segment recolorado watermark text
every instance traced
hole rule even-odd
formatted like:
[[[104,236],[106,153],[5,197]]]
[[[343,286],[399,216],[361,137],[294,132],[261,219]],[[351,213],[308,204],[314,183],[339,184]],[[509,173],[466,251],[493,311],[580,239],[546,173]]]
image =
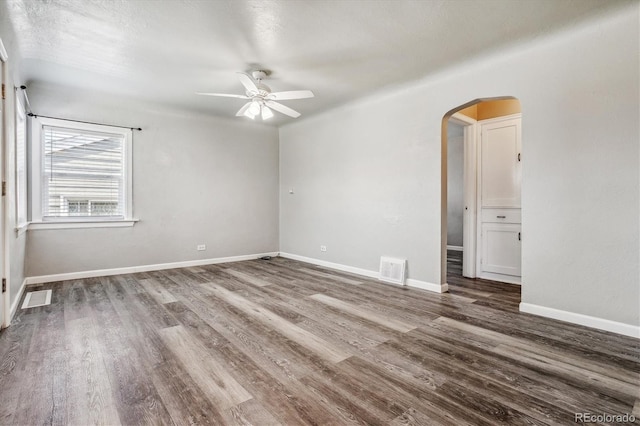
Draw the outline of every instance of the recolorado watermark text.
[[[581,412],[583,413],[574,413],[574,421],[577,423],[633,423],[636,419],[634,415],[629,413],[621,414],[597,413]]]

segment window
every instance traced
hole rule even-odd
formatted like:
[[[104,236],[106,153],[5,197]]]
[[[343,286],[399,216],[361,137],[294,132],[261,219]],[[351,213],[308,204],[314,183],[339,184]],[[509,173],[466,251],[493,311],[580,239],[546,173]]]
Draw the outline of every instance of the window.
[[[33,209],[34,221],[43,223],[78,222],[88,223],[105,222],[131,221],[131,130],[42,118],[37,118],[33,127],[34,176]]]
[[[43,218],[62,218],[72,216],[100,216],[124,218],[124,135],[65,128],[45,125],[42,129],[42,146],[44,166],[42,180],[42,208]],[[90,200],[115,205],[114,209],[94,212],[90,209]]]

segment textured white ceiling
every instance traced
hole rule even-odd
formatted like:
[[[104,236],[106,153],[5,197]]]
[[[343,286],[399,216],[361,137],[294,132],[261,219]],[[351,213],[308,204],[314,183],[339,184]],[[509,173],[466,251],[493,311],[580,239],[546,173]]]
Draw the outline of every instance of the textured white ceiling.
[[[0,37],[15,37],[18,51],[18,68],[24,83],[38,82],[108,92],[232,118],[244,101],[238,99],[194,96],[196,90],[243,94],[235,72],[259,68],[273,71],[268,84],[275,90],[312,89],[316,98],[282,102],[306,115],[343,103],[385,86],[419,78],[442,68],[513,42],[528,40],[621,4],[610,0],[341,0],[226,0],[206,1],[184,0],[1,0],[0,5]],[[279,114],[273,123],[277,125],[294,120]]]

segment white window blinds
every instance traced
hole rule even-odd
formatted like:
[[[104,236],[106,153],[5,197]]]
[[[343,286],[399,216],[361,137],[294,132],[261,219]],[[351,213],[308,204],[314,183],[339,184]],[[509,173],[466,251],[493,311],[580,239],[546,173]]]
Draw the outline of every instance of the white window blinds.
[[[121,134],[114,134],[51,126],[42,126],[43,173],[42,178],[42,218],[101,217],[105,218],[122,219],[125,215],[125,137]]]

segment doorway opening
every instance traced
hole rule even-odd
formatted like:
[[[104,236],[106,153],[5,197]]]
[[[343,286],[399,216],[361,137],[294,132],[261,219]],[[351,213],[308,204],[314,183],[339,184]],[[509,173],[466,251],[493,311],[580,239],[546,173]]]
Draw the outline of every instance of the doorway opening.
[[[444,114],[442,125],[442,141],[441,284],[459,278],[481,279],[521,285],[521,167],[522,163],[521,140],[521,109],[519,100],[512,97],[475,99]]]

